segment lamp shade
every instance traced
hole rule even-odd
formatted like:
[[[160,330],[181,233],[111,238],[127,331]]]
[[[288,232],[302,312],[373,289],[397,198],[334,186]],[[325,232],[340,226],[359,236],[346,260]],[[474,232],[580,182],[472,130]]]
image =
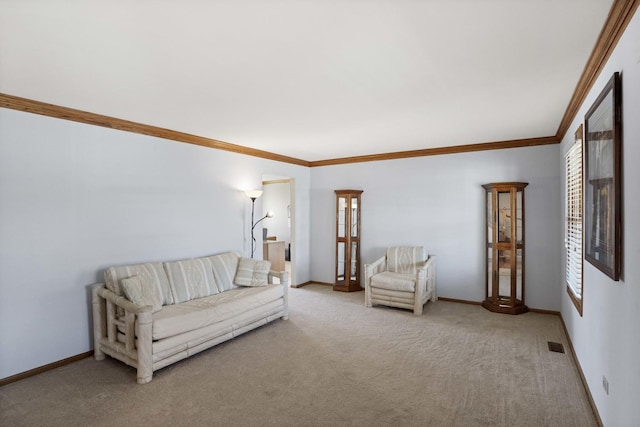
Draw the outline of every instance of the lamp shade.
[[[254,199],[258,198],[262,195],[263,191],[261,190],[246,190],[245,193],[249,198]]]
[[[266,217],[269,218],[270,218],[274,217],[274,213],[273,211],[269,211],[266,213]]]

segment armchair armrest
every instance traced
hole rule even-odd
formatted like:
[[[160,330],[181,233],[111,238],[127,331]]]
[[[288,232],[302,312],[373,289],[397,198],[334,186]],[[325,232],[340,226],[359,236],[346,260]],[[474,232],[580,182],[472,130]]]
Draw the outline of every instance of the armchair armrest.
[[[386,256],[383,256],[372,263],[364,265],[365,291],[365,307],[372,307],[371,284],[371,280],[374,275],[382,272],[386,270]]]
[[[429,255],[425,263],[424,269],[426,270],[427,278],[426,277],[427,283],[426,290],[429,295],[430,293],[430,299],[433,303],[437,300],[436,287],[436,255]]]
[[[427,296],[435,302],[435,279],[436,257],[430,254],[425,261],[423,266],[417,269],[416,274],[416,291],[422,300],[422,296]]]
[[[428,265],[428,259],[424,261],[424,265],[416,269],[416,285],[415,289],[416,295],[416,301],[422,301],[427,293],[427,289]]]
[[[369,264],[365,264],[364,268],[365,272],[365,284],[369,282],[370,284],[370,280],[373,275],[380,273],[386,270],[386,255]]]

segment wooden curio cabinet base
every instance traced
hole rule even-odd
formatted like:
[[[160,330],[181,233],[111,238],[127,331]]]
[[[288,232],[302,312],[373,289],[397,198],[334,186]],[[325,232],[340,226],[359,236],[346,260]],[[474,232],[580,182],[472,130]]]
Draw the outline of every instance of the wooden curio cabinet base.
[[[493,312],[516,315],[525,313],[529,311],[528,307],[521,302],[523,301],[516,300],[515,305],[511,305],[510,299],[505,299],[504,301],[500,301],[500,299],[496,299],[496,305],[493,300],[489,299],[482,302],[482,306],[488,310]]]
[[[347,292],[352,292],[365,290],[358,284],[353,284],[353,283],[349,285],[341,284],[336,284],[332,287],[334,291]]]

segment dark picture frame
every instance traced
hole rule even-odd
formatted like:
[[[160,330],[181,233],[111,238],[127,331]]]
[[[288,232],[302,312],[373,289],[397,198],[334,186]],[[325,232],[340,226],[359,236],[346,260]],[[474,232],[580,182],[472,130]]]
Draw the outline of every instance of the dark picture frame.
[[[615,281],[619,280],[621,267],[621,183],[622,105],[621,78],[619,73],[615,72],[586,114],[584,127],[585,147],[585,178],[584,182],[585,212],[585,259]]]

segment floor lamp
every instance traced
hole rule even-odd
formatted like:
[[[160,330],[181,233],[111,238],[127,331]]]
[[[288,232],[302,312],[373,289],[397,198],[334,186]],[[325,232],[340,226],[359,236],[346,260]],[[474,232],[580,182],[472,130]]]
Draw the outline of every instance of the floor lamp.
[[[254,230],[257,224],[267,218],[271,218],[275,215],[273,211],[268,211],[265,216],[260,219],[254,223],[254,216],[255,200],[262,195],[263,191],[261,190],[248,190],[244,193],[252,200],[251,221],[252,226],[251,229],[251,258],[254,258],[255,246],[256,240],[254,236]]]

